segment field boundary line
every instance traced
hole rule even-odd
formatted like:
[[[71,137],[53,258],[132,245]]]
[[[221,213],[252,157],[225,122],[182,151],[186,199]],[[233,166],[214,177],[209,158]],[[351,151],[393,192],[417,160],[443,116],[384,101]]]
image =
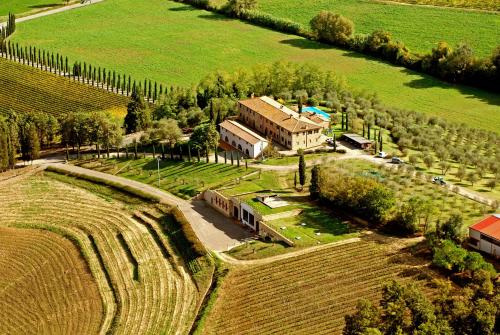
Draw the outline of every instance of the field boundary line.
[[[71,5],[62,7],[55,9],[44,11],[34,14],[26,16],[19,18],[16,19],[16,23],[19,23],[35,19],[42,17],[51,15],[79,8],[84,7],[104,1],[105,0],[89,0],[91,1],[87,1],[84,3],[78,3]],[[8,22],[0,22],[0,27],[1,27],[5,26]]]
[[[288,253],[265,258],[261,259],[251,260],[239,260],[233,257],[221,252],[214,253],[221,259],[227,263],[235,265],[262,265],[300,256],[315,252],[321,250],[343,245],[360,242],[362,238],[358,237],[347,239],[339,241],[307,248]]]

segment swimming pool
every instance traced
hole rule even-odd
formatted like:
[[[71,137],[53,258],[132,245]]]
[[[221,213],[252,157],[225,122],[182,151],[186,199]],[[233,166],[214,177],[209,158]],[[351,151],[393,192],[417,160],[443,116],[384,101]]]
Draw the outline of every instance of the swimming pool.
[[[305,107],[301,110],[304,112],[313,112],[322,116],[328,119],[330,119],[330,115],[327,113],[315,107]]]

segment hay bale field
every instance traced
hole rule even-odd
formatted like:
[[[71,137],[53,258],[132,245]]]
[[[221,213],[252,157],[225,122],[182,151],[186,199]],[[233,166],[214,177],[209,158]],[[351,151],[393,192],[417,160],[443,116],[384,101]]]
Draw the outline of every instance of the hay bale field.
[[[303,255],[263,265],[254,265],[241,268],[239,265],[225,278],[220,290],[219,297],[207,320],[205,334],[341,334],[344,324],[344,316],[354,311],[358,299],[366,298],[376,302],[380,297],[382,285],[393,278],[402,282],[412,281],[422,285],[424,292],[432,296],[432,289],[424,285],[432,278],[421,262],[402,251],[397,239],[383,238],[366,237],[359,242],[327,248]]]
[[[97,285],[85,261],[76,247],[68,240],[56,234],[41,230],[0,227],[0,296],[0,334],[98,334],[103,318],[103,306]]]
[[[0,213],[2,213],[1,227],[29,227],[53,230],[74,240],[81,250],[99,289],[103,310],[95,309],[100,316],[99,330],[95,326],[87,332],[60,332],[90,334],[112,332],[119,334],[187,334],[196,314],[200,294],[191,276],[180,263],[177,255],[167,255],[166,246],[142,223],[138,221],[127,204],[39,174],[23,178],[9,179],[0,183]],[[154,218],[161,217],[161,213],[155,213],[155,207],[143,207],[134,203],[134,211],[147,211],[151,226],[160,225]],[[16,323],[32,332],[37,332],[33,324],[23,318],[23,313],[13,312],[18,318]],[[9,303],[0,310],[12,310],[16,306]],[[73,313],[67,312],[60,317],[70,319],[74,317]],[[45,305],[51,302],[41,296],[39,304]],[[47,316],[35,314],[38,319],[46,319]],[[81,310],[79,314],[83,318],[88,318]],[[56,305],[52,308],[56,310],[61,306]],[[86,297],[85,289],[82,294]]]

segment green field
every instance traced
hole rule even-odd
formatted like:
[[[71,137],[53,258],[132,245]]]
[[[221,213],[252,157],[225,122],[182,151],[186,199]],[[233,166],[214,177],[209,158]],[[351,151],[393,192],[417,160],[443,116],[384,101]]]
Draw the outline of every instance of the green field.
[[[18,30],[13,37],[13,41],[28,45],[34,45],[59,52],[69,57],[124,72],[138,78],[148,78],[169,84],[191,85],[199,81],[204,75],[217,69],[230,70],[280,60],[314,63],[345,76],[353,88],[360,90],[375,91],[386,104],[420,111],[466,122],[472,126],[495,130],[500,120],[500,96],[464,86],[453,86],[419,74],[356,54],[306,40],[292,35],[288,35],[257,27],[235,20],[180,4],[165,0],[138,1],[128,0],[108,0],[91,6],[18,24]]]
[[[246,170],[244,166],[240,167],[222,164],[192,163],[185,161],[177,161],[165,160],[160,162],[160,188],[183,198],[191,198],[207,188],[215,188],[222,185],[227,185],[233,183],[235,179],[251,173],[253,169]],[[156,159],[150,157],[135,160],[117,159],[109,159],[105,161],[94,161],[84,162],[80,164],[82,167],[94,169],[99,171],[117,175],[151,185],[158,186],[158,180],[157,163]]]
[[[61,7],[65,4],[62,0],[5,0],[0,2],[0,22],[4,21],[9,13],[14,13],[18,17],[23,16],[50,9]],[[74,0],[70,0],[70,3],[77,2]]]
[[[396,4],[390,4],[372,0],[310,0],[306,1],[294,0],[260,0],[259,4],[262,11],[298,22],[307,26],[312,17],[322,10],[329,10],[342,15],[352,20],[358,33],[370,33],[376,30],[385,30],[391,32],[395,39],[403,41],[414,52],[429,52],[439,41],[445,41],[452,45],[462,42],[468,43],[479,56],[489,56],[495,46],[500,43],[500,15],[496,13],[463,10],[448,8],[434,8]]]

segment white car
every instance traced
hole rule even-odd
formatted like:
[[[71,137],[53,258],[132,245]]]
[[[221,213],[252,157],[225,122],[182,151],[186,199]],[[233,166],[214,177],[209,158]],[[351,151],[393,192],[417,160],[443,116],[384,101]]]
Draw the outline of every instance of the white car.
[[[379,151],[377,155],[377,157],[381,158],[385,158],[387,157],[387,153],[382,151]]]

